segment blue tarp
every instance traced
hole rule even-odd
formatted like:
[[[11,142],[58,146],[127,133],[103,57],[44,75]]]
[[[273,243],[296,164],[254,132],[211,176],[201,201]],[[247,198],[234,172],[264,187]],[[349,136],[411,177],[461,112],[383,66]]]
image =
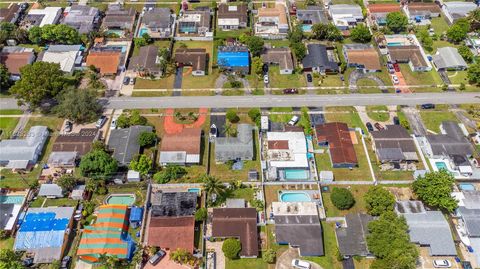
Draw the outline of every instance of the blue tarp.
[[[220,66],[235,67],[248,67],[249,65],[249,55],[247,51],[240,51],[236,52],[218,52],[218,54],[217,61]]]
[[[130,216],[129,221],[132,222],[140,222],[142,220],[143,214],[143,207],[132,207],[130,212]]]

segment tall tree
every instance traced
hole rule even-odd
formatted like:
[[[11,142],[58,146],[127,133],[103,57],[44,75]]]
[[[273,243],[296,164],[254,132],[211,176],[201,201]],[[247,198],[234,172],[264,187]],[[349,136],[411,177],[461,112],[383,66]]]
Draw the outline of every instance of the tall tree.
[[[10,74],[7,68],[2,64],[0,64],[0,91],[4,92],[9,89],[10,83]]]
[[[70,175],[62,175],[57,181],[57,185],[61,187],[64,191],[71,191],[77,184],[77,179],[74,177]]]
[[[320,40],[339,41],[343,39],[343,37],[341,32],[335,25],[331,23],[327,24],[317,23],[319,24],[314,24],[312,27],[312,31],[314,38]]]
[[[431,172],[427,173],[423,176],[419,177],[413,184],[413,190],[418,197],[426,204],[429,206],[438,208],[445,211],[450,212],[457,208],[458,204],[457,200],[451,196],[451,194],[455,180],[452,174],[444,169],[439,170],[441,171],[435,172]]]
[[[79,167],[82,175],[83,176],[89,177],[97,179],[104,179],[111,175],[117,171],[118,167],[117,161],[113,158],[106,152],[102,150],[93,150],[88,153],[82,157]]]
[[[147,155],[143,154],[139,156],[138,159],[135,159],[130,162],[129,168],[140,173],[143,176],[147,175],[148,173],[152,168],[153,163],[152,161]]]
[[[462,57],[467,63],[471,63],[473,61],[474,57],[474,56],[471,50],[465,45],[463,45],[459,47],[458,50],[459,53]]]
[[[39,106],[43,100],[54,97],[64,89],[66,81],[63,73],[60,68],[59,64],[40,61],[20,68],[21,79],[14,84],[10,89],[10,92],[15,95],[19,104],[23,104],[27,103],[34,108]]]
[[[464,22],[466,21],[461,20],[456,22],[448,29],[446,34],[448,39],[454,43],[458,43],[464,40],[467,36],[469,25]]]
[[[480,9],[478,8],[476,8],[469,13],[467,17],[468,23],[469,21],[470,29],[473,31],[478,31],[480,28]]]
[[[467,71],[467,79],[468,79],[470,83],[480,85],[480,62],[477,62],[477,63],[470,65]]]
[[[263,62],[261,58],[257,56],[252,58],[252,73],[256,74],[257,75],[261,75],[263,71],[262,66],[263,68]]]
[[[211,176],[205,175],[203,178],[203,187],[205,191],[209,196],[213,194],[215,194],[218,196],[223,196],[225,193],[226,188],[224,184],[220,182],[217,178]]]
[[[18,253],[13,251],[13,250],[4,248],[6,249],[0,249],[0,269],[23,269],[24,267],[20,261],[21,257],[22,256]]]
[[[369,189],[364,196],[365,201],[367,210],[370,215],[376,216],[380,215],[385,212],[393,210],[395,202],[395,198],[393,194],[392,194],[382,186],[374,186],[369,188]]]
[[[371,41],[372,37],[372,35],[368,27],[362,24],[360,24],[351,30],[351,34],[350,36],[352,40],[358,42],[363,43],[367,43]]]
[[[264,40],[260,37],[254,36],[247,36],[245,39],[245,43],[249,49],[252,56],[260,56],[261,53],[263,49],[264,44]]]
[[[84,123],[93,122],[98,116],[102,110],[102,106],[98,103],[96,98],[96,94],[93,90],[77,89],[68,89],[61,94],[58,98],[59,104],[53,109],[59,117],[66,118],[73,121],[77,123]]]
[[[403,13],[399,12],[391,12],[393,13],[388,13],[386,17],[386,27],[395,33],[398,33],[404,31],[405,31],[408,24],[408,19]]]

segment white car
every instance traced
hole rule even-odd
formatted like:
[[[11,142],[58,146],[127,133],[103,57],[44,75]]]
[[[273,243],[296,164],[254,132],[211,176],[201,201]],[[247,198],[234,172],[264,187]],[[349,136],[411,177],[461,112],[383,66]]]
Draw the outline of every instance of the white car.
[[[450,268],[452,265],[450,261],[446,260],[434,260],[433,262],[433,266],[436,268]]]
[[[267,84],[269,83],[269,79],[268,75],[264,75],[264,83]]]
[[[294,115],[288,123],[288,125],[293,126],[299,121],[299,117],[295,115]]]
[[[112,130],[116,129],[117,125],[117,118],[113,118],[115,119],[112,119],[110,127],[111,131]]]
[[[311,264],[309,262],[297,259],[293,259],[291,264],[294,268],[303,269],[309,269],[311,268]]]
[[[397,76],[396,75],[392,75],[392,79],[394,83],[395,84],[399,84],[399,80]]]

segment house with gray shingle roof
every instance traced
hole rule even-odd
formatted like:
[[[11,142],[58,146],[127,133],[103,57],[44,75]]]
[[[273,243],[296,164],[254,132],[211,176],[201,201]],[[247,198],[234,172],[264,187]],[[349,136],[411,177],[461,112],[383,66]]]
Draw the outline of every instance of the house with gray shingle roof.
[[[475,258],[478,265],[480,261],[480,252],[475,250],[480,249],[480,192],[475,190],[471,191],[464,190],[460,192],[453,192],[452,195],[458,202],[458,207],[455,211],[455,216],[458,220],[458,224],[456,228],[460,235],[460,239],[466,244],[470,245],[474,250],[473,254]]]
[[[466,62],[458,52],[458,49],[453,47],[444,47],[437,49],[437,53],[433,57],[433,63],[437,70],[465,70],[468,66]]]
[[[457,20],[461,18],[465,18],[470,12],[478,8],[477,4],[473,2],[466,2],[454,1],[452,2],[444,2],[443,7],[442,5],[442,10],[449,23],[452,24]]]
[[[70,7],[66,7],[64,13],[64,17],[62,23],[67,25],[77,30],[81,34],[86,34],[90,32],[97,27],[100,17],[100,13],[98,8],[88,6],[80,5],[75,5]]]
[[[345,225],[335,230],[340,253],[344,256],[366,256],[370,255],[367,246],[366,238],[368,234],[368,226],[369,222],[373,220],[373,217],[367,214],[359,213],[353,213],[345,215]]]
[[[132,159],[138,154],[140,150],[140,146],[138,140],[141,133],[146,132],[152,132],[153,128],[150,126],[143,126],[137,125],[135,126],[131,126],[128,128],[111,130],[111,133],[107,144],[109,149],[113,150],[113,157],[118,161],[120,165],[128,166]]]
[[[25,169],[34,165],[35,165],[40,157],[41,153],[49,135],[48,127],[44,126],[32,126],[24,139],[5,139],[0,142],[0,166],[4,166],[8,168],[17,169]]]
[[[335,73],[339,72],[339,66],[335,56],[333,50],[327,50],[327,47],[325,45],[317,44],[307,44],[307,52],[306,56],[302,59],[302,63],[304,71],[309,71],[316,72],[321,74],[330,73]]]
[[[252,125],[248,124],[238,124],[237,129],[237,137],[217,137],[215,140],[215,160],[219,163],[223,163],[232,160],[253,160],[254,156],[253,143],[253,129]]]
[[[137,36],[140,37],[145,33],[149,34],[151,38],[168,38],[172,36],[173,30],[173,26],[175,22],[175,16],[171,12],[170,8],[152,8],[154,9],[147,10],[141,19],[141,22]]]

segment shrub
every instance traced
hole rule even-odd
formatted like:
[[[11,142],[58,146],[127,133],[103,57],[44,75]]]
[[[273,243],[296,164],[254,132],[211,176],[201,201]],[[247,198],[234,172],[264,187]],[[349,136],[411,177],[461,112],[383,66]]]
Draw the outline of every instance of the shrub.
[[[395,196],[386,189],[381,186],[374,186],[369,188],[369,189],[364,196],[364,200],[365,200],[368,213],[374,216],[378,216],[387,211],[392,211],[394,207],[395,201]]]
[[[195,216],[195,221],[205,221],[207,218],[207,209],[202,207],[201,209],[200,207],[200,209],[196,211]]]
[[[238,239],[230,238],[224,241],[222,246],[222,250],[227,258],[232,259],[238,258],[238,255],[242,247],[240,242]]]
[[[276,252],[272,249],[269,249],[263,253],[262,258],[264,262],[271,264],[275,263],[276,256]]]
[[[355,203],[355,202],[354,198],[352,194],[348,189],[344,188],[340,188],[334,187],[332,190],[330,198],[334,206],[341,210],[346,210],[351,208]]]
[[[156,139],[156,137],[155,133],[151,132],[142,132],[139,136],[138,141],[140,146],[143,147],[153,145]]]
[[[235,110],[234,109],[231,109],[227,110],[226,114],[226,118],[232,123],[237,123],[240,119],[237,114]]]

